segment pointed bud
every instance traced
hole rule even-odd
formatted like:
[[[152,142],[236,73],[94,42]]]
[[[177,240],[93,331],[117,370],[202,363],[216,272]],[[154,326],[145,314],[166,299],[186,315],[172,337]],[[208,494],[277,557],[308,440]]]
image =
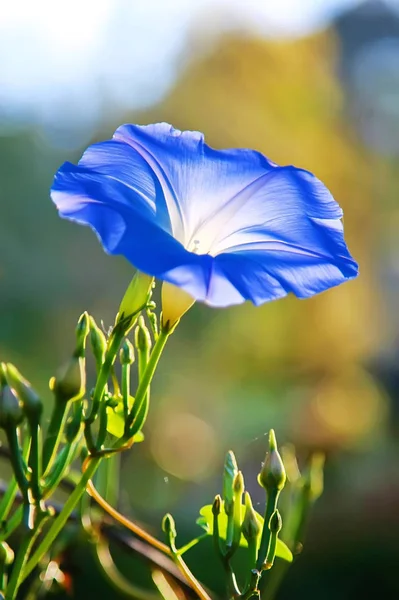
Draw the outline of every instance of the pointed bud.
[[[258,477],[259,484],[269,493],[274,492],[281,491],[285,485],[286,479],[286,475],[284,465],[280,455],[277,449],[277,445],[274,430],[270,430],[269,437],[269,451],[266,456],[264,464]]]
[[[152,343],[150,334],[146,326],[144,318],[141,316],[138,321],[138,325],[135,331],[135,342],[137,349],[141,352],[148,352],[151,348]]]
[[[90,341],[93,353],[98,367],[103,363],[105,354],[107,347],[107,341],[105,335],[101,329],[97,325],[93,317],[90,317]]]
[[[86,339],[90,329],[90,318],[87,312],[84,312],[80,317],[76,329],[76,337],[77,341],[75,353],[78,356],[84,356]]]
[[[253,507],[252,503],[251,498],[248,492],[245,492],[245,505],[246,507],[245,514],[242,526],[242,533],[247,541],[257,539],[261,531],[261,527]]]
[[[122,300],[119,310],[117,319],[118,321],[137,314],[144,308],[150,297],[152,290],[154,278],[139,271],[138,270],[129,285]]]
[[[238,472],[238,468],[236,459],[234,453],[231,451],[229,451],[226,456],[224,465],[223,482],[223,491],[222,496],[224,501],[224,505],[225,511],[227,515],[231,513],[233,508],[233,503],[234,495],[233,486],[234,480]]]
[[[169,541],[170,545],[173,545],[177,535],[177,533],[174,519],[170,513],[167,513],[164,517],[162,521],[162,529],[165,533]]]
[[[162,286],[162,328],[168,331],[172,331],[180,319],[189,309],[194,304],[195,300],[194,298],[182,289],[167,282],[164,282]]]
[[[220,495],[216,495],[214,501],[212,505],[212,512],[214,516],[218,516],[220,514],[221,510],[221,503],[222,501]]]
[[[241,501],[241,497],[244,492],[244,480],[243,475],[241,471],[238,471],[238,472],[235,477],[233,483],[233,488],[234,496],[238,497]]]
[[[14,389],[7,384],[0,388],[0,427],[5,429],[9,427],[16,427],[22,422],[23,416],[22,405]]]
[[[131,365],[134,361],[135,359],[134,348],[131,342],[127,339],[125,339],[125,340],[120,351],[120,356],[119,354],[121,366],[122,365]]]
[[[8,362],[6,373],[7,379],[9,384],[15,391],[23,405],[23,409],[28,419],[33,419],[39,422],[43,409],[43,405],[38,395],[31,386],[29,382],[24,378],[14,365]]]
[[[51,388],[59,401],[64,402],[72,401],[81,399],[85,393],[86,380],[85,367],[85,363],[83,357],[73,356],[67,365],[60,371],[59,375],[51,380]]]

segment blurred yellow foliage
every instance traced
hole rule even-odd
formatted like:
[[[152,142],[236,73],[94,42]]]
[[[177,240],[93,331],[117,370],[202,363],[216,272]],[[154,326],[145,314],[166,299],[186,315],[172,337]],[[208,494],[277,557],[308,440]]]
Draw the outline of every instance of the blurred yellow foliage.
[[[343,96],[336,72],[337,50],[334,36],[328,31],[310,38],[294,41],[275,42],[241,36],[226,35],[209,51],[190,60],[172,92],[161,105],[143,117],[145,121],[166,120],[183,129],[196,129],[204,131],[208,143],[217,147],[241,146],[256,148],[281,165],[291,163],[310,170],[326,183],[344,210],[347,241],[351,251],[360,264],[360,278],[308,301],[301,301],[291,298],[256,309],[249,305],[224,312],[223,318],[216,318],[205,349],[208,366],[210,353],[218,373],[225,368],[231,378],[231,365],[238,369],[237,375],[292,367],[296,370],[318,373],[334,372],[351,362],[360,360],[369,354],[378,342],[381,327],[379,305],[371,270],[373,210],[372,183],[373,160],[357,142],[343,115]],[[230,332],[229,343],[226,347],[226,325]]]

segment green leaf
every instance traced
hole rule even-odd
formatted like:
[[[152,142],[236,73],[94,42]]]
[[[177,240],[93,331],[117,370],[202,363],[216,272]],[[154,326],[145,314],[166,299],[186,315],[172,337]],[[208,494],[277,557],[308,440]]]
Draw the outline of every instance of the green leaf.
[[[115,408],[107,407],[107,417],[108,415],[107,431],[111,434],[118,438],[122,437],[124,432],[124,427],[125,423],[123,413],[123,407],[121,403]],[[144,441],[144,435],[140,430],[134,437],[134,442],[137,443]]]
[[[196,523],[205,530],[208,535],[213,535],[213,520],[212,505],[205,505],[200,510],[200,516],[197,520]],[[285,543],[278,539],[277,541],[276,556],[288,562],[292,562],[293,558],[292,552],[289,549]],[[219,535],[221,539],[226,539],[227,523],[227,516],[223,510],[224,506],[222,502],[222,510],[218,518],[219,524]],[[264,519],[259,513],[255,512],[257,518],[262,529],[263,527]],[[247,542],[242,534],[240,541],[240,546],[247,547]],[[243,520],[245,512],[245,505],[241,504],[241,520]],[[259,535],[258,544],[260,544],[260,539],[261,535]]]

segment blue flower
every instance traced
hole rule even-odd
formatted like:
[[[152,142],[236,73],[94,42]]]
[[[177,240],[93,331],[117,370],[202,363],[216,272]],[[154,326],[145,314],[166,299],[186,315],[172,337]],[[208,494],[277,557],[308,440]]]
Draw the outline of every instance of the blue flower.
[[[165,123],[144,126],[124,125],[118,128],[111,140],[92,145],[86,150],[78,164],[65,163],[56,174],[51,195],[62,217],[91,227],[97,234],[106,252],[125,256],[137,269],[183,289],[196,299],[213,306],[226,306],[250,300],[256,305],[293,293],[300,298],[306,298],[357,276],[358,268],[348,250],[343,237],[342,211],[325,186],[308,171],[290,166],[279,167],[257,151],[245,149],[216,150],[206,145],[202,134],[190,131],[182,132]]]

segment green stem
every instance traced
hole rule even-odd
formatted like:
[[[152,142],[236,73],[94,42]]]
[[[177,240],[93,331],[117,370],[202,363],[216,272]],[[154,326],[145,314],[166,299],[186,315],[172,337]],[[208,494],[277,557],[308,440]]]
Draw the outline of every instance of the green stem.
[[[205,533],[195,538],[189,542],[185,545],[178,549],[177,550],[177,554],[182,555],[196,545],[201,541],[206,539],[209,537],[209,533]]]
[[[240,596],[240,590],[237,583],[236,577],[231,566],[230,559],[226,552],[225,554],[221,546],[221,539],[219,533],[219,515],[216,513],[214,513],[213,518],[213,537],[214,547],[216,552],[220,558],[227,577],[227,584],[229,595],[234,598]]]
[[[28,532],[23,538],[15,559],[13,565],[11,577],[7,587],[5,598],[5,600],[15,600],[19,587],[23,580],[23,570],[35,541],[40,532],[45,521],[48,517],[48,513],[40,513],[34,530]]]
[[[85,421],[85,435],[88,447],[91,453],[99,449],[99,444],[100,440],[95,441],[91,430],[91,426],[95,421],[101,405],[107,385],[110,374],[118,352],[121,343],[126,332],[126,328],[122,326],[122,322],[116,325],[111,333],[108,341],[106,354],[99,373],[93,395],[91,410]]]
[[[49,550],[52,544],[65,525],[70,515],[85,492],[88,481],[92,478],[100,463],[101,459],[97,457],[93,457],[90,461],[79,482],[72,493],[69,497],[60,513],[53,522],[47,533],[30,559],[26,565],[20,581],[22,581],[27,577]]]
[[[6,492],[3,497],[0,503],[0,523],[6,520],[13,504],[18,491],[18,485],[16,480],[15,475],[13,475],[7,488]],[[26,460],[29,450],[30,444],[30,440],[28,436],[26,436],[23,443],[22,452],[22,459]]]
[[[43,497],[47,498],[51,496],[53,492],[57,489],[60,482],[65,476],[68,469],[77,455],[81,442],[80,435],[79,438],[73,442],[63,447],[55,464],[53,469],[48,478],[44,486]]]
[[[130,379],[131,365],[129,364],[122,364],[121,383],[121,389],[123,404],[124,420],[126,421],[128,416],[129,410],[130,383]]]
[[[30,485],[33,497],[36,502],[39,503],[41,499],[41,487],[40,483],[41,475],[41,446],[40,442],[41,438],[40,431],[41,433],[39,422],[35,423],[29,423],[31,436],[31,444],[28,463],[31,470],[31,474]]]
[[[140,378],[140,382],[137,390],[133,407],[125,423],[125,437],[129,438],[139,431],[145,419],[148,408],[148,402],[144,416],[141,411],[142,408],[145,404],[148,390],[161,355],[170,334],[170,331],[162,329],[154,346],[142,377]],[[140,422],[136,417],[140,416]],[[132,423],[133,425],[131,430]]]
[[[104,361],[101,367],[96,383],[93,395],[91,410],[86,420],[87,425],[91,425],[94,421],[98,413],[100,406],[111,371],[111,370],[116,358],[118,350],[125,333],[124,330],[119,327],[115,327],[110,336]]]
[[[267,499],[265,513],[262,535],[261,540],[256,566],[257,570],[260,571],[262,570],[266,557],[270,543],[271,533],[269,526],[270,519],[277,506],[277,502],[280,492],[277,490],[271,490],[267,495]]]
[[[44,477],[46,476],[54,461],[64,430],[65,424],[70,406],[70,402],[66,402],[61,400],[56,397],[52,413],[50,422],[43,447],[43,464],[42,468]]]
[[[15,478],[22,495],[25,503],[29,503],[28,496],[28,491],[29,483],[25,474],[26,468],[22,456],[21,450],[19,443],[17,429],[14,427],[7,427],[6,434],[10,452],[10,459],[13,469]]]

